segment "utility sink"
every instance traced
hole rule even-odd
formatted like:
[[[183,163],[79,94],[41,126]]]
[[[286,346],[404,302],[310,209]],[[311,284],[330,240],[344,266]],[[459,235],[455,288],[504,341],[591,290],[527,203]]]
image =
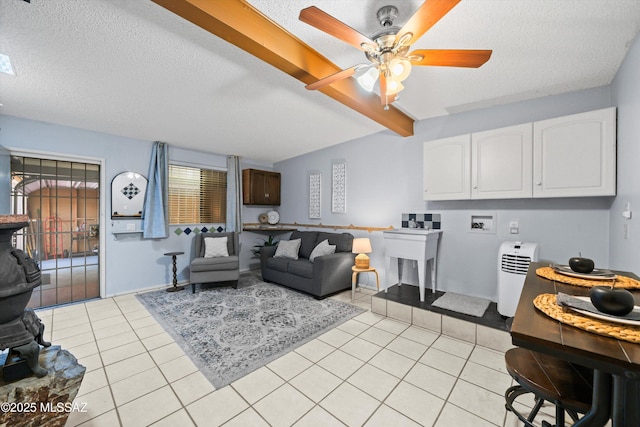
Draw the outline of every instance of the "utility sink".
[[[397,272],[398,281],[398,285],[402,286],[403,260],[413,260],[417,262],[418,269],[420,301],[424,302],[425,281],[427,276],[427,266],[430,266],[429,270],[432,288],[432,292],[436,292],[436,272],[438,245],[441,230],[437,230],[417,228],[404,228],[384,231],[386,267],[387,277],[392,277],[391,271]],[[385,289],[392,285],[394,283],[388,283]]]

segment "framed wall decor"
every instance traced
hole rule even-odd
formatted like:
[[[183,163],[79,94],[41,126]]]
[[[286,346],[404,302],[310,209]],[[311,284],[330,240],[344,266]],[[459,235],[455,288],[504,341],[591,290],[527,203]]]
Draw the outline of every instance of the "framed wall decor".
[[[133,218],[141,218],[147,185],[147,179],[141,174],[134,172],[122,172],[113,178],[111,186],[111,201],[112,219]]]
[[[347,213],[346,196],[347,165],[345,160],[339,160],[332,163],[332,213]]]
[[[309,174],[309,219],[321,219],[321,173],[318,171],[311,171]]]

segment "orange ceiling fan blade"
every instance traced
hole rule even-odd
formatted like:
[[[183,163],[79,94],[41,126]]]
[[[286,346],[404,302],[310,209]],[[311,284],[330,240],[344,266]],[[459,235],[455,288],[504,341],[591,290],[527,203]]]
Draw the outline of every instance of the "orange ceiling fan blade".
[[[306,85],[305,88],[309,90],[316,90],[327,85],[329,85],[335,82],[349,77],[355,74],[362,66],[364,65],[361,64],[345,69],[321,79],[313,83]]]
[[[324,32],[350,44],[358,49],[363,50],[362,45],[363,43],[375,45],[373,41],[364,35],[316,7],[312,6],[301,10],[299,17],[300,20]]]
[[[396,43],[398,43],[403,35],[407,33],[411,33],[414,35],[405,44],[412,44],[434,25],[454,7],[462,0],[426,0],[396,35]]]
[[[481,66],[489,60],[492,54],[492,50],[473,50],[423,49],[419,49],[409,53],[408,57],[413,65],[424,66],[441,66],[460,67],[477,68]],[[412,57],[418,57],[419,55],[423,59],[412,59]]]

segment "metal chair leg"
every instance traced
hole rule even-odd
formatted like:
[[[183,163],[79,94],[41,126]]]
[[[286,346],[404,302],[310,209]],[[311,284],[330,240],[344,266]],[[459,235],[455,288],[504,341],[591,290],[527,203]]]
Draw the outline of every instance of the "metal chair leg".
[[[505,393],[505,408],[514,414],[527,427],[536,427],[533,423],[534,419],[544,402],[544,400],[536,397],[536,403],[534,407],[527,418],[526,418],[518,411],[513,407],[513,403],[517,397],[524,394],[531,393],[531,392],[525,389],[520,385],[515,385],[507,389]]]

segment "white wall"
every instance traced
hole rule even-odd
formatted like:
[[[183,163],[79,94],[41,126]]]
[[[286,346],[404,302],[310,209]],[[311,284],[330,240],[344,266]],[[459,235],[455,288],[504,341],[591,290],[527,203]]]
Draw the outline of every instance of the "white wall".
[[[617,196],[611,208],[610,237],[611,241],[610,252],[610,267],[626,271],[632,271],[640,275],[640,81],[638,77],[640,73],[640,38],[636,38],[612,84],[612,92],[614,104],[618,106],[618,159]],[[630,203],[633,214],[632,219],[626,219],[622,216],[626,203]],[[623,228],[625,224],[629,229],[629,238],[625,240]]]
[[[0,146],[0,214],[10,214],[11,187],[10,164],[10,155],[8,150],[4,147]]]
[[[284,222],[315,223],[308,219],[308,171],[316,170],[322,171],[322,219],[316,223],[336,225],[389,226],[400,227],[401,212],[441,213],[443,230],[438,268],[438,285],[440,289],[497,300],[497,252],[502,241],[519,240],[539,243],[541,258],[566,263],[569,258],[579,252],[594,259],[598,266],[606,267],[609,263],[609,214],[612,198],[431,202],[422,200],[422,142],[434,139],[593,110],[612,106],[609,86],[589,90],[549,97],[426,120],[416,123],[414,137],[402,138],[388,131],[277,163],[273,167],[282,173],[284,195],[280,213]],[[343,158],[347,163],[347,214],[331,214],[331,162]],[[466,228],[470,214],[497,212],[498,230],[496,235],[470,234]],[[381,282],[386,283],[384,268],[384,240],[381,232],[353,231],[355,237],[371,237],[373,247],[372,264],[382,273]],[[508,235],[508,222],[516,218],[520,224],[520,235]],[[417,283],[417,271],[405,271],[412,283]]]
[[[241,232],[240,239],[241,248],[240,263],[240,267],[241,271],[260,268],[259,257],[253,254],[252,250],[254,246],[262,246],[269,237],[269,233],[263,232],[245,232]],[[272,210],[280,211],[280,206],[265,206],[243,205],[242,214],[242,219],[243,223],[258,223],[260,214],[268,212]],[[272,165],[268,165],[263,163],[258,163],[248,159],[241,159],[241,169],[245,169],[249,168],[265,170],[273,170]],[[274,235],[275,240],[279,240],[282,235]],[[288,238],[288,234],[283,235]]]

